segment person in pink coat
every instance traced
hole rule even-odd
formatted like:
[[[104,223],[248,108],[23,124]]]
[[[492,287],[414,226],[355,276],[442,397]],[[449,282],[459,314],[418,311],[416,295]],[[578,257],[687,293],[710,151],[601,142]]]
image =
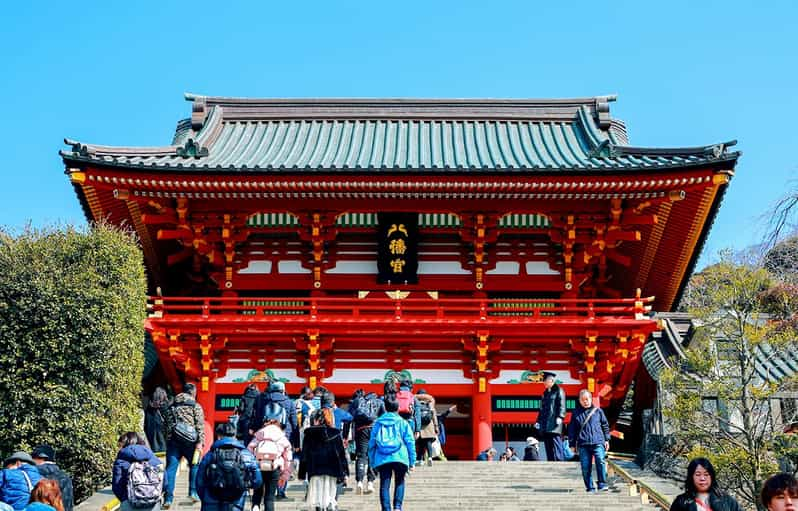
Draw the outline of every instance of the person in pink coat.
[[[278,483],[287,483],[291,472],[292,447],[281,426],[284,422],[286,412],[279,404],[271,403],[265,408],[263,427],[256,432],[247,447],[255,456],[260,467],[263,484],[254,490],[252,500],[252,511],[274,511],[274,505]]]

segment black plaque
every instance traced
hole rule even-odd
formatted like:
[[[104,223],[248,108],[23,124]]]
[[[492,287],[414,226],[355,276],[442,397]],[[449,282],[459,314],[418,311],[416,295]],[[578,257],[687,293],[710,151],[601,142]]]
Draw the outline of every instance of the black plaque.
[[[418,284],[418,213],[378,213],[378,219],[379,224],[378,235],[378,283],[385,284]]]

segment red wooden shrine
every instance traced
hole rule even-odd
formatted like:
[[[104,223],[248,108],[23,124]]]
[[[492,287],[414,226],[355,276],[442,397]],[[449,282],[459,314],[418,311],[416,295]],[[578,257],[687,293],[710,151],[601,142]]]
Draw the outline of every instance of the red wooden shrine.
[[[672,310],[690,275],[739,155],[724,144],[691,148],[649,148],[629,146],[624,123],[609,115],[609,97],[562,100],[284,100],[186,96],[192,105],[191,118],[179,122],[172,144],[164,147],[106,147],[71,141],[61,157],[88,218],[133,226],[141,241],[152,294],[146,327],[156,348],[163,373],[173,386],[187,380],[199,383],[199,400],[215,422],[223,421],[247,382],[269,377],[284,381],[291,395],[304,385],[326,385],[343,401],[358,387],[379,391],[389,372],[402,372],[436,397],[441,407],[459,404],[450,426],[449,454],[466,459],[490,444],[495,425],[532,424],[536,415],[542,370],[555,372],[571,401],[583,386],[595,391],[614,418],[638,372],[642,346],[658,325],[652,312]],[[395,238],[381,260],[381,218],[399,214],[414,239]],[[412,277],[391,278],[392,270],[398,275],[418,261]],[[379,259],[388,273],[378,277]]]

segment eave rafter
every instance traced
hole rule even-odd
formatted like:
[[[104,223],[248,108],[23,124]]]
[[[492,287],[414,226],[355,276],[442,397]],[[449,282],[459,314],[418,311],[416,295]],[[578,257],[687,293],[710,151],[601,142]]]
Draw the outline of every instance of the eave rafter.
[[[211,199],[262,199],[266,198],[311,199],[325,198],[340,199],[382,199],[399,198],[426,199],[531,199],[562,200],[647,199],[664,197],[672,189],[686,189],[712,182],[712,171],[702,171],[690,176],[670,174],[648,179],[629,176],[585,176],[578,179],[568,176],[534,176],[486,177],[454,180],[437,177],[397,177],[381,180],[366,180],[359,178],[325,177],[286,179],[278,177],[238,176],[211,177],[206,175],[190,176],[175,176],[172,180],[166,176],[138,177],[113,171],[98,170],[87,173],[88,184],[95,186],[129,190],[133,197]]]

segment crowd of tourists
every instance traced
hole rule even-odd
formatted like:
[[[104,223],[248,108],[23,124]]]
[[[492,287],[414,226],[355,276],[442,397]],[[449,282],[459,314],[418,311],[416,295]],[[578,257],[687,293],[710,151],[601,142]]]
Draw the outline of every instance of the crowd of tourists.
[[[254,382],[246,388],[230,421],[217,425],[212,444],[202,457],[205,441],[205,413],[196,400],[196,387],[189,383],[171,401],[163,389],[155,389],[144,414],[144,435],[130,431],[119,436],[117,456],[112,468],[112,491],[120,502],[119,511],[158,511],[174,505],[177,467],[184,459],[188,467],[188,498],[200,503],[202,511],[243,511],[249,502],[248,511],[273,511],[277,500],[286,499],[287,482],[295,477],[305,487],[305,504],[310,511],[337,511],[339,498],[348,482],[350,460],[355,464],[354,492],[359,495],[374,493],[378,477],[381,511],[402,510],[407,477],[417,465],[431,465],[434,459],[445,460],[445,420],[457,408],[453,406],[437,414],[435,398],[422,389],[414,393],[411,381],[387,381],[382,396],[357,389],[345,411],[337,406],[335,396],[328,389],[304,387],[296,401],[287,396],[282,381],[266,382],[262,393]],[[579,405],[566,426],[565,394],[555,382],[554,373],[545,373],[540,412],[521,459],[511,445],[498,456],[493,446],[479,453],[477,461],[540,461],[539,441],[543,441],[546,461],[570,460],[569,445],[574,446],[587,492],[608,491],[606,460],[611,431],[605,415],[586,388],[579,393]],[[73,511],[72,479],[56,464],[56,451],[46,444],[28,453],[19,450],[6,459],[0,474],[0,511]],[[685,491],[674,500],[670,511],[736,511],[742,509],[733,497],[719,488],[714,467],[706,458],[696,458],[688,464]],[[765,481],[759,498],[768,511],[796,511],[798,507],[798,483],[791,474],[778,473]],[[165,465],[154,452],[165,452]],[[596,468],[596,485],[593,481],[593,463]]]
[[[205,419],[202,408],[196,401],[196,388],[190,383],[170,402],[162,389],[156,389],[145,412],[144,429],[147,438],[131,431],[119,438],[119,452],[113,468],[113,490],[120,502],[121,511],[145,509],[155,511],[172,507],[175,500],[175,478],[178,465],[184,460],[188,467],[188,498],[200,502],[203,510],[243,511],[249,503],[249,511],[273,511],[276,501],[289,498],[285,492],[289,480],[294,478],[304,484],[306,505],[310,511],[333,511],[338,509],[338,499],[348,484],[350,461],[354,461],[354,490],[357,495],[373,494],[378,477],[381,508],[386,511],[402,510],[406,477],[416,465],[431,464],[433,459],[444,459],[445,421],[455,406],[438,415],[434,397],[423,390],[414,393],[411,381],[391,381],[385,384],[382,397],[373,392],[356,391],[346,409],[338,407],[333,393],[322,387],[311,389],[305,386],[296,400],[289,398],[281,381],[266,382],[262,392],[254,382],[246,387],[231,421],[217,426],[212,444],[203,457]],[[153,450],[166,452],[166,467],[154,454]]]
[[[72,511],[74,502],[72,480],[56,463],[54,449],[48,445],[42,445],[35,448],[30,454],[23,451],[17,451],[3,461],[3,468],[0,472],[0,511],[49,511],[53,509],[57,511]]]

